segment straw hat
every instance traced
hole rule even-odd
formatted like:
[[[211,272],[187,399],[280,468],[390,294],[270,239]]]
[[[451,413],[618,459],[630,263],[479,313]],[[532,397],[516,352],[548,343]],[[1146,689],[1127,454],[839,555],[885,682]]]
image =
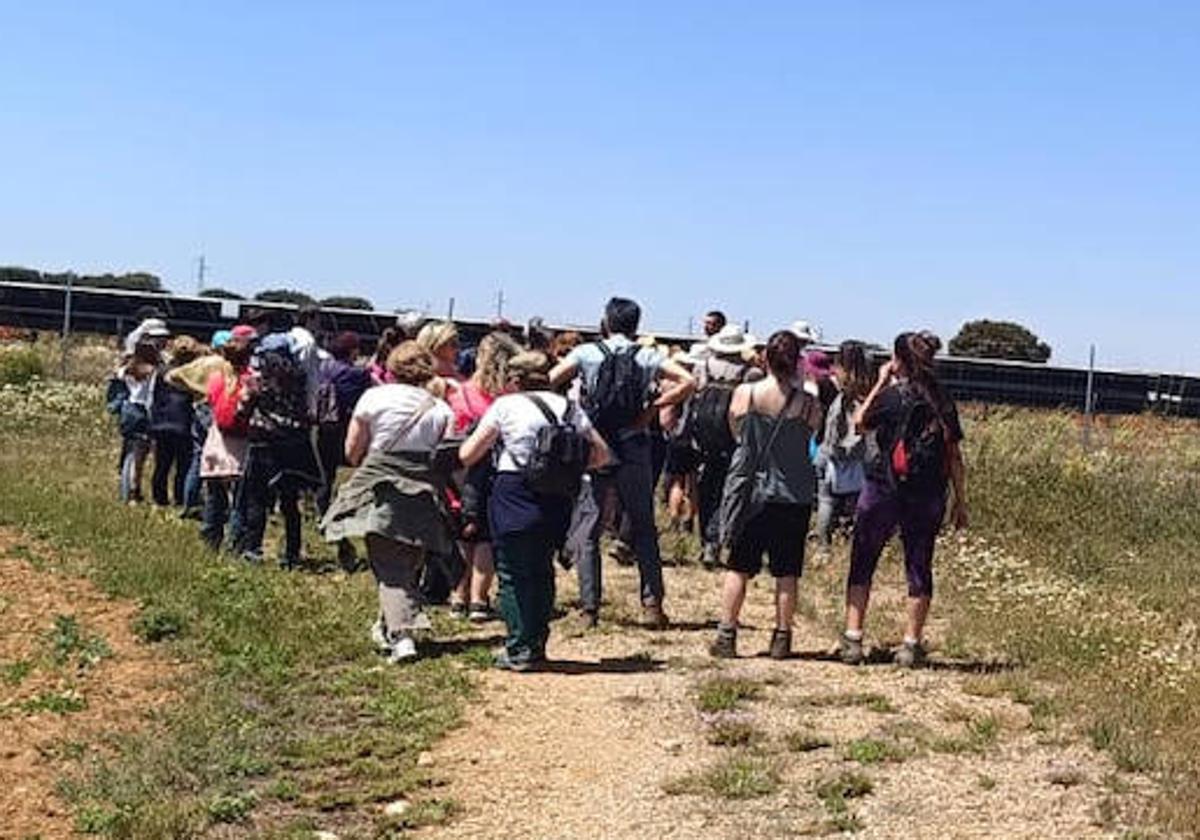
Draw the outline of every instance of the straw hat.
[[[754,336],[745,333],[741,326],[734,324],[728,324],[708,340],[707,346],[711,353],[718,355],[740,355],[749,350],[753,350],[758,342]]]

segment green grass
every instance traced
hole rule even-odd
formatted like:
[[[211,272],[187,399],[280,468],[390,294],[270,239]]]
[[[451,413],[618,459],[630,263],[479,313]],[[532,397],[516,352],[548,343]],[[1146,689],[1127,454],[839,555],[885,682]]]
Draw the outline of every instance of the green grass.
[[[741,800],[768,796],[778,791],[780,786],[780,777],[775,763],[766,757],[748,753],[741,753],[720,761],[704,771],[669,781],[662,787],[667,795],[702,795],[731,800]]]
[[[785,734],[784,739],[784,745],[788,751],[799,753],[811,752],[831,747],[834,743],[828,737],[806,730],[794,730]]]
[[[874,789],[874,784],[866,775],[851,771],[844,771],[835,775],[819,779],[814,786],[814,791],[828,812],[828,829],[834,832],[856,832],[864,826],[861,821],[850,809],[850,801],[870,795]]]
[[[719,676],[708,679],[700,685],[697,697],[697,705],[701,712],[711,713],[735,710],[742,701],[759,699],[764,689],[760,683],[747,679]]]
[[[72,388],[0,392],[0,524],[20,531],[36,555],[55,558],[48,566],[90,576],[106,593],[142,604],[133,628],[142,639],[169,646],[169,657],[187,662],[186,679],[177,683],[178,701],[148,719],[140,731],[115,734],[85,747],[60,785],[81,830],[110,837],[152,840],[200,836],[218,825],[241,832],[266,810],[269,827],[321,826],[333,811],[343,837],[389,831],[377,803],[405,796],[422,821],[451,813],[451,806],[430,804],[429,776],[416,766],[416,757],[458,720],[463,700],[472,693],[472,673],[487,653],[475,648],[397,668],[382,663],[367,644],[366,629],[377,607],[369,574],[352,578],[283,573],[270,568],[249,568],[209,554],[196,537],[195,524],[117,504],[115,497],[115,436],[100,413],[96,389]],[[112,652],[72,616],[60,616],[46,636],[50,656],[68,668],[87,667]],[[26,710],[70,713],[83,698],[59,691],[26,700]],[[17,680],[25,666],[16,663],[3,671],[7,680]]]
[[[710,745],[728,747],[744,747],[759,743],[765,738],[764,733],[749,722],[736,720],[717,720],[709,726],[706,735],[706,740]]]
[[[894,742],[873,738],[860,738],[848,743],[845,748],[845,757],[849,760],[865,765],[870,765],[884,763],[896,763],[904,761],[909,755],[908,751]]]

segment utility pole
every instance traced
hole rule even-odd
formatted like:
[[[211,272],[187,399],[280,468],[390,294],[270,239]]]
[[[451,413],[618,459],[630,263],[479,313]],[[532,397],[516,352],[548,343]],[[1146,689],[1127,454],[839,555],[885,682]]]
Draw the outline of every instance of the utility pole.
[[[452,322],[454,317],[455,303],[455,299],[452,295],[449,299],[447,314],[447,320]]]
[[[689,315],[687,323],[687,330],[686,335],[690,336],[694,335],[694,328],[695,320],[693,315]]]
[[[497,297],[497,301],[496,316],[498,320],[503,318],[503,312],[505,301],[505,295],[502,287],[498,290]]]
[[[205,287],[205,278],[207,271],[206,257],[203,254],[198,257],[197,278],[197,292],[198,294],[203,292]]]

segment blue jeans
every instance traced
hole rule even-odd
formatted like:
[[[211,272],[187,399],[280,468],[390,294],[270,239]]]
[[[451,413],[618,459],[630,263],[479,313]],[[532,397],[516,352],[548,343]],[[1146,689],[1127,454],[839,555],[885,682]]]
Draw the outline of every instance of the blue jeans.
[[[128,437],[123,442],[123,451],[120,474],[119,490],[121,502],[139,501],[143,500],[142,483],[145,464],[151,449],[151,443],[148,437]]]
[[[588,611],[598,611],[602,598],[602,576],[599,544],[603,525],[601,513],[605,496],[613,489],[617,492],[625,515],[629,517],[631,541],[639,569],[641,598],[644,605],[661,605],[664,594],[662,567],[655,516],[652,455],[650,437],[644,433],[634,435],[613,444],[612,449],[617,465],[609,470],[591,476],[590,486],[585,484],[584,492],[591,492],[591,499],[581,500],[577,510],[574,527],[586,534],[576,558],[580,595],[583,608]]]
[[[204,480],[204,502],[201,535],[205,542],[214,550],[219,550],[225,540],[226,523],[229,527],[229,545],[234,552],[240,550],[242,539],[242,519],[239,501],[241,493],[241,482],[237,480],[212,478]]]
[[[194,407],[194,414],[191,432],[193,449],[191,463],[185,479],[184,492],[184,505],[186,509],[195,509],[201,506],[202,484],[200,474],[200,467],[203,448],[212,420],[211,407],[206,403],[200,403]]]

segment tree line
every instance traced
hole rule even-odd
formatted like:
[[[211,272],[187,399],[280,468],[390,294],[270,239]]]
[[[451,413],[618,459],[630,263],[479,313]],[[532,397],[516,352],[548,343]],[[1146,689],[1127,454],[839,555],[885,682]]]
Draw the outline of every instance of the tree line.
[[[153,293],[170,293],[156,274],[143,271],[134,271],[121,274],[80,274],[72,271],[58,272],[45,272],[21,266],[0,266],[0,282],[36,283],[55,286],[71,286]],[[370,311],[375,307],[370,300],[360,296],[338,295],[318,299],[298,290],[280,288],[261,291],[249,298],[256,301],[289,304],[300,306],[311,305],[336,308]],[[199,296],[221,299],[247,300],[246,296],[221,288],[214,287],[201,291]]]

